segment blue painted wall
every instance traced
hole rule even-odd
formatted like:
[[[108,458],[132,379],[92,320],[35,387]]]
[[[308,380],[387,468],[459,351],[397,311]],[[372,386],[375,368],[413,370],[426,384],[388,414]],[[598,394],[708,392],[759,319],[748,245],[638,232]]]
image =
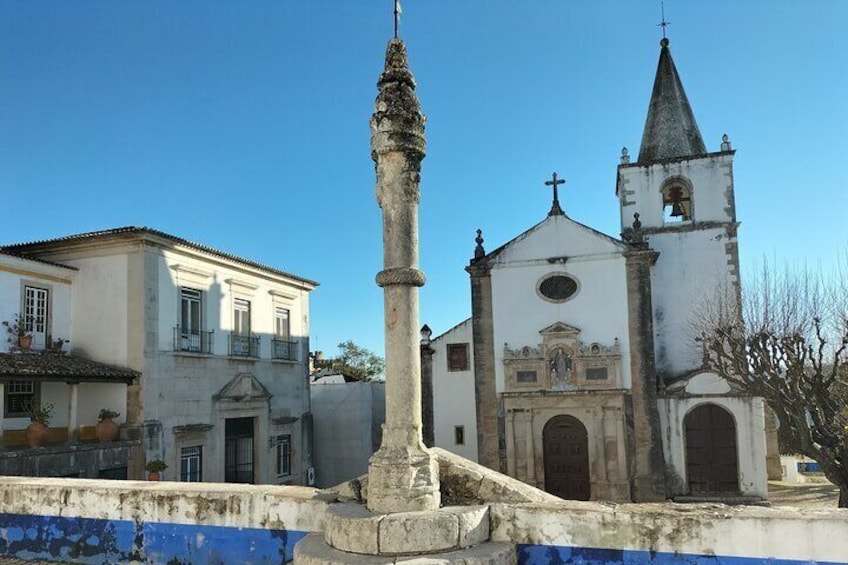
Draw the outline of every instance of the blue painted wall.
[[[23,559],[43,559],[91,565],[112,565],[133,560],[162,565],[235,564],[241,565],[278,564],[292,561],[294,545],[307,534],[300,531],[158,523],[59,517],[10,514],[0,514],[0,557],[15,557]],[[800,561],[781,559],[717,556],[557,546],[517,545],[518,565],[678,565],[848,565],[848,555],[844,562]]]
[[[307,534],[301,531],[226,527],[123,521],[10,514],[0,514],[0,556],[61,561],[92,565],[112,565],[132,560],[173,565],[216,564],[275,565],[292,560],[294,545]]]
[[[845,562],[840,563],[834,562],[761,558],[687,554],[626,550],[569,547],[561,546],[517,545],[517,560],[519,565],[558,565],[562,564],[585,565],[736,565],[844,565],[848,562],[848,555]]]

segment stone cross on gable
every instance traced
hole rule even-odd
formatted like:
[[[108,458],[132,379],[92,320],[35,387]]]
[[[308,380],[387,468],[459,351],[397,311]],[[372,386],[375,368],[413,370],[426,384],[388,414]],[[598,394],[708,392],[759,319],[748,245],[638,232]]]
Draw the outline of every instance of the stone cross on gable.
[[[553,186],[553,201],[551,209],[549,212],[548,216],[559,215],[564,215],[564,213],[560,206],[558,196],[558,185],[565,184],[565,179],[558,179],[556,172],[552,172],[552,180],[545,182],[545,186]]]

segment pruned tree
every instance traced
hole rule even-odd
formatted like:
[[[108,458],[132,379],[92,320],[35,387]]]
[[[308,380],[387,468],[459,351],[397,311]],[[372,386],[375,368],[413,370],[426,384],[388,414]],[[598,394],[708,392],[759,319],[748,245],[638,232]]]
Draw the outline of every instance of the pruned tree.
[[[807,268],[776,270],[765,263],[753,278],[745,280],[745,290],[740,298],[725,292],[723,298],[709,301],[698,313],[699,334],[713,369],[734,387],[765,399],[779,420],[779,435],[784,445],[819,462],[826,477],[840,488],[839,507],[848,507],[848,359],[848,279],[844,267],[830,277]]]
[[[339,352],[338,356],[328,361],[328,365],[335,371],[346,376],[362,381],[370,381],[382,376],[385,368],[384,359],[373,352],[356,344],[351,339],[338,344]]]

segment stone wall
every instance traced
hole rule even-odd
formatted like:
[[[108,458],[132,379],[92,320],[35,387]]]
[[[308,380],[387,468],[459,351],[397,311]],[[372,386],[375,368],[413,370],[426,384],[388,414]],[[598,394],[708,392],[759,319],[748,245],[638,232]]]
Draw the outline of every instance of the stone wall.
[[[309,532],[324,530],[328,506],[335,499],[330,493],[299,487],[20,478],[4,477],[0,485],[0,558],[45,559],[85,564],[122,563],[275,563],[291,561],[293,546]],[[810,512],[720,505],[622,504],[565,501],[506,504],[504,495],[490,496],[491,483],[503,483],[501,475],[440,456],[442,466],[466,466],[467,485],[480,484],[477,495],[490,503],[492,540],[515,544],[518,564],[579,563],[671,563],[708,561],[719,564],[796,563],[848,564],[848,510]]]

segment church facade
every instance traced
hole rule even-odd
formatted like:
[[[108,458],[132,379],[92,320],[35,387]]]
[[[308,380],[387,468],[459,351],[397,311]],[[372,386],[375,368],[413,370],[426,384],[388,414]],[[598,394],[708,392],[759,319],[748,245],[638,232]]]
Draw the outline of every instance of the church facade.
[[[741,299],[732,162],[735,155],[725,135],[717,152],[707,151],[664,38],[639,156],[634,163],[625,149],[618,167],[616,192],[620,205],[621,238],[613,238],[576,221],[563,212],[556,196],[557,177],[548,183],[554,187],[554,202],[546,219],[489,253],[479,232],[474,257],[467,269],[471,280],[472,320],[434,339],[433,380],[437,430],[452,428],[438,404],[451,401],[452,353],[470,332],[469,370],[474,386],[478,461],[566,499],[657,501],[671,497],[766,496],[764,402],[737,392],[711,371],[696,338],[699,308],[710,308],[710,301]],[[451,449],[449,438],[436,434],[436,444]]]

